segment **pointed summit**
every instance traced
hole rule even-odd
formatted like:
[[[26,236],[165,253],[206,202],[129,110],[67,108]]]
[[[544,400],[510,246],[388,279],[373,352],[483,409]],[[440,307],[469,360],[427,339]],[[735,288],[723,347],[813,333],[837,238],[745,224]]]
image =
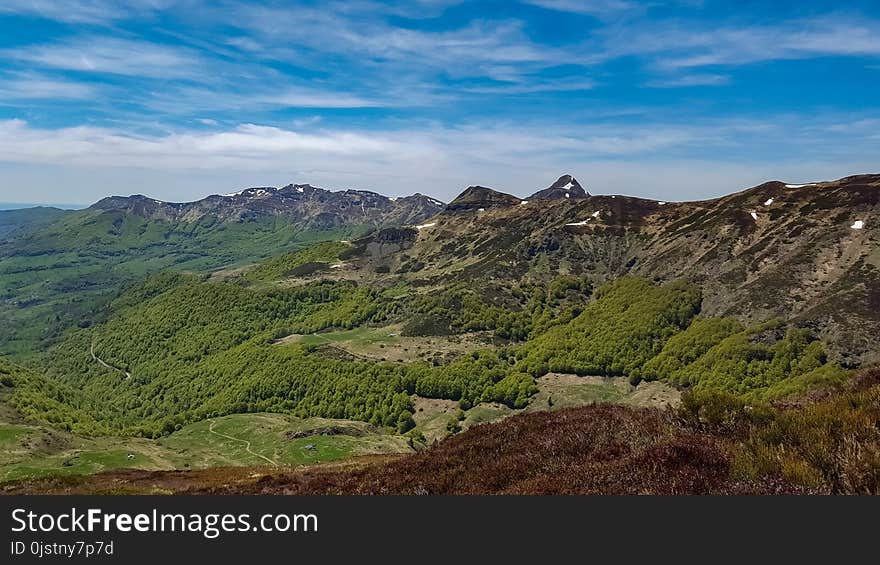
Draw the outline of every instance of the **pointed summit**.
[[[496,207],[503,207],[517,205],[520,203],[520,199],[512,195],[500,192],[490,188],[479,186],[470,186],[451,202],[446,207],[446,211],[452,212],[485,209]]]
[[[590,195],[585,191],[574,177],[568,174],[564,174],[557,179],[551,186],[532,195],[529,199],[584,199]]]

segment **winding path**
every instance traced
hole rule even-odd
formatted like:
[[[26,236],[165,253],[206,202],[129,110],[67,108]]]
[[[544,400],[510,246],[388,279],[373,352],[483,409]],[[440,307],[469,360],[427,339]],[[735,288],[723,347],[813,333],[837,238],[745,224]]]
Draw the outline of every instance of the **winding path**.
[[[90,351],[91,353],[92,359],[96,361],[103,366],[108,369],[117,371],[121,372],[125,375],[127,379],[131,379],[131,373],[122,369],[113,366],[107,363],[96,355],[94,343],[92,343]]]
[[[245,443],[246,449],[247,452],[266,461],[272,465],[277,467],[278,463],[262,455],[251,450],[251,442],[249,441],[238,438],[221,433],[214,430],[214,426],[216,422],[210,419],[209,432],[214,434],[231,440]]]

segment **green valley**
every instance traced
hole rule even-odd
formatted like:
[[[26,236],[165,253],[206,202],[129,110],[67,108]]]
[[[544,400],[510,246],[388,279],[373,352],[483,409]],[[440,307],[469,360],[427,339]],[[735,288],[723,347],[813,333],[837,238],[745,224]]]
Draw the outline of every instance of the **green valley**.
[[[754,284],[789,284],[759,269],[759,259],[729,258],[722,265],[754,263],[753,279],[743,282],[713,263],[712,251],[702,251],[701,262],[670,275],[663,267],[649,268],[656,254],[678,255],[708,244],[691,232],[710,205],[682,211],[621,197],[591,225],[568,221],[609,203],[585,194],[576,199],[523,205],[484,189],[467,192],[468,200],[433,216],[432,223],[399,225],[326,223],[323,211],[295,223],[275,213],[191,218],[193,206],[120,199],[86,211],[62,213],[37,229],[9,228],[0,267],[0,284],[7,285],[0,365],[0,482],[121,470],[180,471],[232,467],[282,469],[374,455],[391,458],[433,451],[435,443],[528,415],[612,404],[663,420],[691,402],[734,402],[757,406],[800,402],[821,390],[842,390],[873,349],[862,341],[857,353],[846,350],[845,331],[874,325],[874,312],[852,303],[860,317],[841,322],[826,317],[827,299],[816,299],[812,312],[756,309],[744,316]],[[860,251],[859,270],[871,274],[873,236],[848,235],[843,244]],[[872,301],[871,293],[840,274],[837,295]],[[729,245],[763,253],[748,229]],[[264,189],[253,189],[241,206],[265,206]],[[271,193],[283,207],[296,187]],[[212,199],[218,211],[238,195]],[[391,214],[401,213],[399,206],[377,200]]]

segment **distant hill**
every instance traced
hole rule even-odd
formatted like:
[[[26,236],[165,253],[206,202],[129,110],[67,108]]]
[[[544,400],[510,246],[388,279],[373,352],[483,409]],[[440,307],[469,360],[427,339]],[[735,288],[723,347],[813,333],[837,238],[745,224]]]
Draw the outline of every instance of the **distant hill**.
[[[65,212],[59,208],[49,207],[29,207],[4,209],[0,206],[0,243],[4,239],[26,231],[37,229],[59,219]]]
[[[35,203],[8,203],[0,202],[0,211],[9,210],[17,210],[35,208],[55,208],[65,210],[73,210],[85,208],[86,206],[74,204],[57,204]]]
[[[151,220],[199,222],[207,218],[222,222],[236,222],[257,221],[268,218],[282,218],[301,229],[316,230],[328,230],[358,226],[378,226],[417,222],[438,212],[445,206],[442,202],[417,193],[408,197],[390,198],[374,192],[362,190],[331,191],[305,184],[292,184],[281,188],[267,187],[250,188],[227,195],[213,195],[197,201],[181,203],[166,202],[139,195],[125,197],[113,196],[101,200],[90,208],[107,212],[123,212]]]

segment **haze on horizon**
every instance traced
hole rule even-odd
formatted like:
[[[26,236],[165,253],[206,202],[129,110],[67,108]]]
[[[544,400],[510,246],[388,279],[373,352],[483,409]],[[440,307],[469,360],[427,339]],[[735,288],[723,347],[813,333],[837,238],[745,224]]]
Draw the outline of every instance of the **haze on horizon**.
[[[751,6],[748,15],[721,1],[523,0],[514,3],[443,0],[367,2],[275,2],[168,0],[72,0],[67,2],[6,0],[0,9],[0,202],[89,204],[107,195],[140,193],[167,201],[188,201],[250,187],[308,183],[330,189],[359,188],[394,196],[420,192],[447,202],[468,185],[480,184],[522,197],[548,185],[562,173],[572,173],[589,192],[627,194],[665,200],[709,198],[774,179],[798,183],[880,171],[880,9],[875,2],[776,2]]]

